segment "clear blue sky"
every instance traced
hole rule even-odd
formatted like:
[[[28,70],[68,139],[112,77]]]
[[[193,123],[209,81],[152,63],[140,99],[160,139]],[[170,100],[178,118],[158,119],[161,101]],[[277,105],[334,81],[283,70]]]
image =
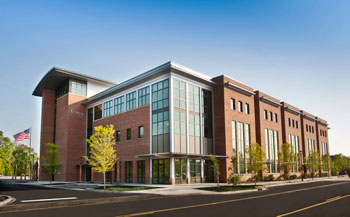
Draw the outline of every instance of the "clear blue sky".
[[[174,61],[212,76],[226,74],[251,86],[327,120],[332,128],[329,132],[331,154],[342,152],[350,156],[350,115],[348,111],[350,107],[350,1],[345,0],[329,1],[296,0],[284,1],[242,1],[67,1],[0,1],[0,98],[1,102],[0,129],[10,136],[25,129],[31,125],[34,131],[32,144],[39,149],[41,98],[30,95],[39,81],[51,67],[56,66],[117,82],[124,80],[170,60]]]

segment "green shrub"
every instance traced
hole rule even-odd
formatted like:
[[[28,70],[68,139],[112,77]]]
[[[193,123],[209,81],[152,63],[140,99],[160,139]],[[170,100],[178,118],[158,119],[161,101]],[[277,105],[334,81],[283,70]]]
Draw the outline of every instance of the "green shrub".
[[[266,178],[265,176],[265,181],[273,181],[274,179],[274,178],[273,174],[269,174]]]
[[[286,173],[284,173],[280,176],[282,176],[284,180],[288,180],[288,174]]]
[[[291,181],[292,180],[297,178],[297,175],[294,174],[290,176]]]
[[[257,176],[254,176],[255,181],[258,182],[262,180],[262,177],[259,175],[255,175]]]
[[[237,175],[233,175],[228,179],[228,183],[230,184],[234,184],[232,185],[236,186],[241,182],[240,178],[241,177]]]

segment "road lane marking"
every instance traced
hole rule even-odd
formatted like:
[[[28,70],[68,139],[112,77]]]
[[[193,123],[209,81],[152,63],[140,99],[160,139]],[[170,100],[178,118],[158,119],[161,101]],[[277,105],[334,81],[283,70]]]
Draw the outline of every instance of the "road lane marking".
[[[286,216],[299,212],[309,209],[319,206],[332,202],[349,197],[350,195],[346,195],[344,196],[340,196],[326,200],[327,201],[323,202],[309,206],[301,209],[290,212],[285,214],[279,215],[276,217],[281,217]]]
[[[22,203],[39,202],[50,201],[67,200],[70,200],[79,199],[76,197],[68,197],[64,198],[54,198],[42,199],[26,200],[21,200]]]
[[[147,215],[164,212],[179,210],[193,208],[222,204],[234,202],[247,200],[261,198],[279,195],[309,190],[314,189],[323,188],[338,185],[344,184],[348,184],[347,182],[343,182],[341,183],[337,183],[312,187],[299,189],[287,191],[285,192],[281,192],[269,194],[244,198],[235,199],[222,201],[208,203],[193,205],[163,209],[150,211],[121,215],[115,216],[118,217],[131,217]]]

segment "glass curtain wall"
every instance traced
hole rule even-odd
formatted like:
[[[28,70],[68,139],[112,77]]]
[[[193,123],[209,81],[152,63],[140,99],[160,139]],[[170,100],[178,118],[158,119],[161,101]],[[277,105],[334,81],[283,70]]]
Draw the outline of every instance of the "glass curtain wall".
[[[155,184],[169,184],[170,182],[170,159],[153,159],[152,162],[152,183]]]
[[[199,111],[200,107],[199,103],[200,99],[200,88],[190,84],[188,85],[189,91],[188,89],[189,110],[189,153],[194,154],[200,154],[200,115]]]
[[[187,149],[186,138],[187,134],[186,123],[186,84],[185,82],[175,79],[173,80],[174,88],[173,86],[174,97],[173,102],[174,100],[174,152],[179,153],[187,153]]]
[[[212,116],[212,95],[211,91],[206,90],[202,88],[202,98],[201,102],[202,106],[201,110],[202,114],[202,128],[203,136],[202,134],[203,147],[202,154],[207,155],[213,154],[213,137]]]
[[[175,183],[178,184],[182,184],[186,183],[187,173],[187,159],[175,159]]]
[[[278,139],[278,131],[273,130],[269,129],[265,129],[265,135],[266,151],[267,171],[267,173],[278,173],[280,169],[279,170],[278,159],[279,144]]]
[[[170,152],[170,148],[169,127],[170,127],[169,122],[169,83],[168,79],[165,80],[152,85],[152,153],[159,153]]]

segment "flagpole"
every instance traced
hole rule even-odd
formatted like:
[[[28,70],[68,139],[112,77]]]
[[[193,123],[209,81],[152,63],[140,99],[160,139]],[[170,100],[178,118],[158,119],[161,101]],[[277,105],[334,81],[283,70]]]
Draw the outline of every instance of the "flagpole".
[[[32,169],[31,166],[31,153],[30,155],[31,151],[31,146],[32,132],[32,128],[30,125],[30,136],[29,151],[29,178],[31,178]]]

